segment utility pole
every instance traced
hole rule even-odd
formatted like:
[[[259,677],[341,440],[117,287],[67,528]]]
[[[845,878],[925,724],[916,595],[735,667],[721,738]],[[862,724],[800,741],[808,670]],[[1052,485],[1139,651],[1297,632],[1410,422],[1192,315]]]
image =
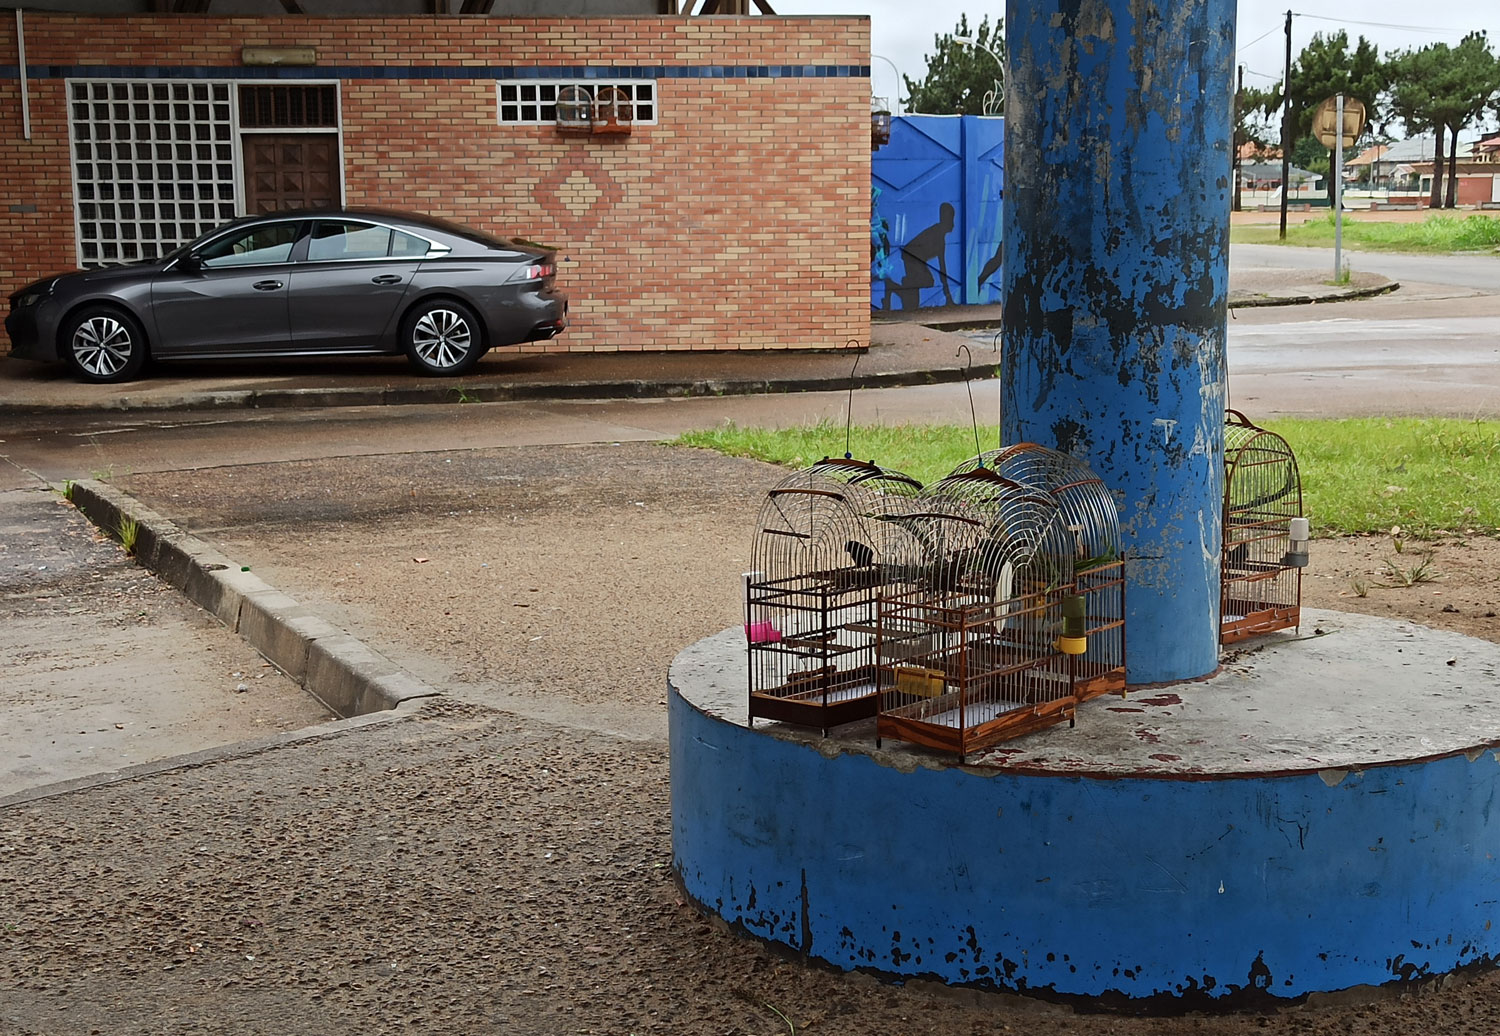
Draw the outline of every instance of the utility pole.
[[[1235,121],[1232,136],[1232,173],[1234,188],[1232,208],[1236,213],[1242,210],[1241,152],[1244,142],[1240,129],[1244,119],[1243,102],[1243,87],[1244,65],[1240,64],[1237,70],[1237,87],[1235,96],[1234,117]]]
[[[1282,157],[1281,196],[1279,240],[1285,241],[1287,229],[1288,196],[1290,169],[1291,125],[1290,72],[1292,56],[1292,24],[1293,12],[1289,9],[1286,13],[1285,32],[1285,58],[1283,88],[1283,115],[1281,141]]]

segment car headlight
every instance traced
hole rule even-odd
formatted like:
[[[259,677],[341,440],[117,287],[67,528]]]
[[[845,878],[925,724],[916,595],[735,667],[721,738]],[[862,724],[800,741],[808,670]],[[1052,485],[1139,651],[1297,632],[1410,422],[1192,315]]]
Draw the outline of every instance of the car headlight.
[[[34,284],[12,297],[13,308],[19,309],[34,306],[51,295],[55,287],[55,280],[49,280]]]

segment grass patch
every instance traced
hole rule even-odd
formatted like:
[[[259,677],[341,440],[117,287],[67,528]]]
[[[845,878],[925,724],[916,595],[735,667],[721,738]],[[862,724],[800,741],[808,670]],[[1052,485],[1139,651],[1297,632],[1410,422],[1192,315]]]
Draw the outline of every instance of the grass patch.
[[[1346,209],[1341,240],[1344,246],[1364,250],[1439,254],[1472,251],[1500,253],[1500,219],[1477,214],[1464,217],[1448,215],[1431,215],[1421,222],[1383,222],[1368,216],[1352,215]],[[1288,228],[1285,244],[1298,246],[1333,247],[1335,230],[1333,213]],[[1231,227],[1231,241],[1237,243],[1280,244],[1278,225],[1251,225]]]
[[[122,515],[116,530],[121,544],[127,555],[135,556],[140,528],[138,521],[127,515]]]
[[[960,463],[976,454],[974,428],[954,425],[868,425],[851,428],[848,439],[854,457],[901,471],[925,483],[941,479]],[[711,449],[729,456],[745,457],[794,468],[803,467],[829,456],[842,458],[845,453],[845,425],[825,420],[813,426],[779,429],[740,427],[730,422],[711,430],[688,432],[676,439],[674,444]],[[979,443],[983,450],[995,449],[999,444],[997,425],[979,427]]]
[[[1353,533],[1386,532],[1398,527],[1421,539],[1443,531],[1500,533],[1500,422],[1450,419],[1396,419],[1366,418],[1341,420],[1289,420],[1269,422],[1267,426],[1287,439],[1297,454],[1303,482],[1305,502],[1317,529]]]
[[[1306,510],[1316,534],[1390,533],[1394,527],[1420,539],[1444,532],[1500,534],[1500,422],[1451,419],[1398,419],[1364,418],[1340,420],[1286,420],[1267,423],[1269,428],[1286,438],[1298,456]],[[973,428],[955,425],[914,425],[910,426],[855,426],[849,437],[854,456],[900,470],[926,483],[939,479],[975,452]],[[784,429],[744,428],[732,425],[681,435],[674,444],[712,449],[730,456],[748,457],[794,468],[844,453],[844,425],[826,422],[808,427]],[[996,427],[980,427],[980,444],[987,450],[997,445]]]

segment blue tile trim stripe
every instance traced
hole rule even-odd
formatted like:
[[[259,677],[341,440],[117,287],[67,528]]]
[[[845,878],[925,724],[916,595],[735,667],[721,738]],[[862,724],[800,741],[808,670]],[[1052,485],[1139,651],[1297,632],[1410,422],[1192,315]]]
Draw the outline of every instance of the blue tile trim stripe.
[[[594,79],[653,79],[870,78],[870,65],[666,65],[644,66],[494,66],[490,65],[400,66],[305,66],[299,67],[87,65],[28,65],[29,79],[130,79],[335,80],[384,79],[406,80],[485,79],[507,80]],[[19,79],[17,65],[0,66],[0,79]]]

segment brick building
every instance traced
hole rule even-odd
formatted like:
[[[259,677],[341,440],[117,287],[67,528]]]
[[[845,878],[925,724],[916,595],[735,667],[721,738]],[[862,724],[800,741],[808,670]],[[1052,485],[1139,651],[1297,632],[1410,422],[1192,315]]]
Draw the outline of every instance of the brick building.
[[[559,284],[570,294],[573,326],[561,338],[520,349],[612,350],[823,348],[868,343],[869,25],[865,17],[622,15],[557,18],[415,14],[378,17],[238,16],[211,13],[107,16],[27,9],[0,30],[0,220],[4,220],[0,285],[7,293],[47,272],[152,257],[236,215],[272,208],[327,203],[412,209],[555,245],[563,258]],[[567,133],[558,126],[558,102],[607,95],[620,118],[604,132]]]

